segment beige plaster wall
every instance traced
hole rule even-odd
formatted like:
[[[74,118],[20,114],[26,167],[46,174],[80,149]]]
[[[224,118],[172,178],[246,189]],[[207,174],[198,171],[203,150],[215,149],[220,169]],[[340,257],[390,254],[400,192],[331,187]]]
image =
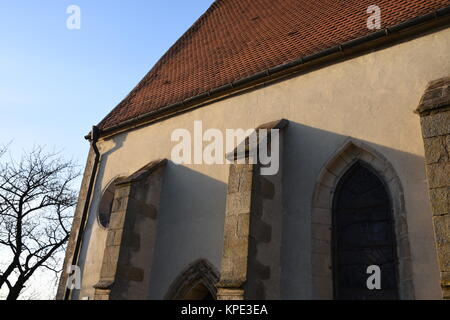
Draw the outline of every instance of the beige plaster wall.
[[[106,234],[96,221],[99,197],[110,181],[118,176],[129,175],[155,159],[169,158],[174,144],[170,139],[172,131],[184,127],[192,132],[194,120],[202,120],[204,129],[251,128],[283,117],[291,121],[286,133],[284,169],[285,175],[284,184],[291,194],[284,204],[282,235],[280,292],[283,299],[306,299],[311,297],[310,243],[311,221],[311,201],[314,185],[320,170],[333,154],[350,137],[360,140],[375,149],[390,161],[399,177],[404,189],[414,276],[415,296],[419,299],[437,299],[441,297],[424,163],[424,153],[419,118],[414,112],[429,80],[450,75],[450,28],[378,51],[320,69],[273,85],[224,100],[170,119],[119,135],[112,140],[99,143],[103,155],[82,253],[83,270],[82,297],[94,295],[92,286],[98,281]],[[226,188],[229,167],[225,165],[195,165],[177,166],[170,162],[167,168],[158,220],[158,230],[149,298],[161,299],[177,275],[191,262],[200,258],[208,259],[219,270],[222,246]]]

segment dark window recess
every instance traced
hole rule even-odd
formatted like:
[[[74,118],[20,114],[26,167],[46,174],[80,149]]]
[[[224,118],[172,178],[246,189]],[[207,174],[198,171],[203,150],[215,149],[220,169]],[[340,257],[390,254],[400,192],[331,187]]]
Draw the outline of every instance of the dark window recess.
[[[115,182],[111,183],[102,196],[99,207],[98,219],[100,224],[104,227],[107,228],[109,225],[111,214],[113,203],[115,191]]]
[[[396,244],[393,218],[389,196],[383,183],[366,163],[359,162],[350,168],[340,181],[337,187],[333,205],[333,257],[334,291],[335,299],[354,300],[389,300],[398,299],[397,268]],[[367,268],[372,265],[378,265],[381,270],[381,289],[370,290],[367,286],[367,279],[372,275],[367,273]]]

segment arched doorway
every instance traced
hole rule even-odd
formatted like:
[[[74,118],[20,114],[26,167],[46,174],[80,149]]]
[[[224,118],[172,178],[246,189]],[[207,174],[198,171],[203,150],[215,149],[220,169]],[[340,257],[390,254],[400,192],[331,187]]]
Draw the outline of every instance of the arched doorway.
[[[208,260],[201,259],[190,264],[184,271],[179,274],[170,287],[165,297],[166,300],[216,300],[216,289],[215,285],[219,279],[219,274],[212,264],[207,261]]]
[[[333,201],[333,223],[332,234],[334,299],[357,300],[391,300],[399,298],[398,285],[396,246],[394,223],[390,198],[383,181],[377,175],[369,165],[361,161],[357,161],[342,177],[338,183]],[[367,274],[368,266],[378,266],[380,270],[381,288],[370,290],[367,284],[367,280],[372,273]]]
[[[197,283],[199,284],[195,285],[189,290],[185,293],[183,297],[180,298],[183,300],[215,300],[214,296],[213,295],[207,287],[202,283]]]

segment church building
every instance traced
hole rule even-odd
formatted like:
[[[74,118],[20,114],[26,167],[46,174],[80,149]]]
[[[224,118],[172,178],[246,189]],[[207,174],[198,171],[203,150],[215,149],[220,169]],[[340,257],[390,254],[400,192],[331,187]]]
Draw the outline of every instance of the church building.
[[[131,92],[86,136],[90,147],[56,299],[75,300],[279,300],[375,300],[450,299],[450,0],[217,0],[165,54]]]

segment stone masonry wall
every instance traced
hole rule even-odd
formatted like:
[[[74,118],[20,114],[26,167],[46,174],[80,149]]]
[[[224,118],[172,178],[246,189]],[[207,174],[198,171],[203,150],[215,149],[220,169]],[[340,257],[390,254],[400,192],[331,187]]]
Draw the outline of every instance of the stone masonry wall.
[[[417,110],[421,117],[421,123],[425,149],[425,156],[431,205],[433,214],[433,220],[436,244],[441,275],[441,285],[444,299],[450,299],[450,215],[449,211],[450,203],[450,98],[450,77],[435,80],[429,84]]]
[[[95,300],[139,300],[147,298],[151,273],[157,228],[157,219],[165,161],[154,161],[131,176],[116,183],[116,188],[101,271],[100,280],[95,286]]]

